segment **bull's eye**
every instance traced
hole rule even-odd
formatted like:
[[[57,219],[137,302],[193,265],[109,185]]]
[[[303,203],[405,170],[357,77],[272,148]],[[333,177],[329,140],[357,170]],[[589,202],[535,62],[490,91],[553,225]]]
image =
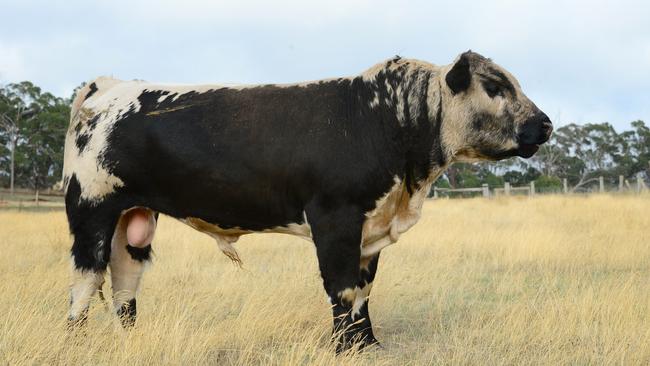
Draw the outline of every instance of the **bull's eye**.
[[[494,82],[489,80],[486,80],[482,82],[483,86],[484,89],[490,98],[494,98],[496,96],[503,96],[503,90],[500,85]]]

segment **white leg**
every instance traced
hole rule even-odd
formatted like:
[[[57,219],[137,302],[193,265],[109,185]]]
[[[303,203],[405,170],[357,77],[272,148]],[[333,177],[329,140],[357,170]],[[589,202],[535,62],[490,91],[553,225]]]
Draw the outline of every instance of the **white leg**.
[[[69,313],[69,325],[72,326],[85,322],[87,315],[90,300],[100,286],[104,281],[104,273],[91,270],[84,270],[73,268],[73,283],[71,287],[71,301]]]

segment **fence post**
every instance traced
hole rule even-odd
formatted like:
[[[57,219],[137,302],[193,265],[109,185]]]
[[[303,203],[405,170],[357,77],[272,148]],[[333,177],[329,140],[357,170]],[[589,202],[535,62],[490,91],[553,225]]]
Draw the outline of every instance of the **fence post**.
[[[638,173],[637,176],[637,193],[639,193],[641,192],[643,187],[643,183],[641,175],[641,173]]]
[[[510,184],[509,182],[505,182],[504,185],[504,194],[507,196],[511,195],[510,194]]]
[[[438,197],[438,191],[436,187],[434,187],[434,199],[437,199]]]
[[[36,207],[39,207],[39,190],[36,190],[35,197],[35,201]]]
[[[568,193],[568,188],[567,179],[565,178],[563,178],[563,193],[566,194]]]
[[[623,175],[619,175],[619,192],[622,192],[624,188],[624,177]]]
[[[483,197],[488,198],[489,196],[489,188],[488,184],[482,184],[482,191]]]
[[[601,176],[599,178],[599,193],[603,193],[605,192],[604,185],[604,178],[605,177]]]
[[[530,196],[534,196],[536,193],[535,186],[535,182],[533,181],[530,182],[530,187],[529,194]]]

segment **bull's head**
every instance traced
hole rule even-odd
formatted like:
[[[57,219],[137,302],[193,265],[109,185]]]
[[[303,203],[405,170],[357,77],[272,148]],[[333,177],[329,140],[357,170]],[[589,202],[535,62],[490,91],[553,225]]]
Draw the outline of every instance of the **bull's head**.
[[[508,72],[488,59],[476,53],[469,51],[460,55],[455,62],[443,69],[442,93],[444,120],[441,131],[444,144],[454,151],[449,151],[456,161],[497,160],[513,156],[528,158],[537,152],[539,145],[545,143],[550,137],[553,128],[550,119],[523,93],[517,80]]]

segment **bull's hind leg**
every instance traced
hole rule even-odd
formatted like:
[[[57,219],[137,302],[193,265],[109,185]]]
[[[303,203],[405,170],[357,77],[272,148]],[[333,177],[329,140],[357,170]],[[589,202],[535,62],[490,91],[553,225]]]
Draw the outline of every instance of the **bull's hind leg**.
[[[156,224],[156,214],[146,208],[134,208],[123,214],[118,223],[111,245],[111,251],[110,264],[114,305],[118,316],[125,328],[135,325],[136,315],[136,295],[145,266],[146,262],[150,260],[151,252],[151,244]]]
[[[67,212],[71,231],[74,237],[74,241],[71,249],[73,264],[73,270],[69,316],[69,326],[82,325],[86,320],[89,304],[92,297],[104,281],[104,277],[110,254],[110,243],[119,214],[120,212],[102,205],[81,207],[75,202],[67,203]]]
[[[318,258],[323,283],[332,305],[334,338],[337,352],[345,351],[355,344],[362,348],[368,345],[377,343],[372,331],[371,324],[367,309],[367,293],[369,289],[368,283],[372,282],[368,276],[369,271],[361,271],[361,264],[360,250],[363,213],[359,208],[346,206],[341,208],[331,209],[313,208],[308,214]],[[371,276],[374,278],[374,269]]]
[[[68,325],[72,328],[76,326],[82,325],[86,322],[89,305],[91,298],[104,281],[104,271],[89,269],[79,269],[74,263],[73,276],[70,294],[71,298],[68,319]]]

